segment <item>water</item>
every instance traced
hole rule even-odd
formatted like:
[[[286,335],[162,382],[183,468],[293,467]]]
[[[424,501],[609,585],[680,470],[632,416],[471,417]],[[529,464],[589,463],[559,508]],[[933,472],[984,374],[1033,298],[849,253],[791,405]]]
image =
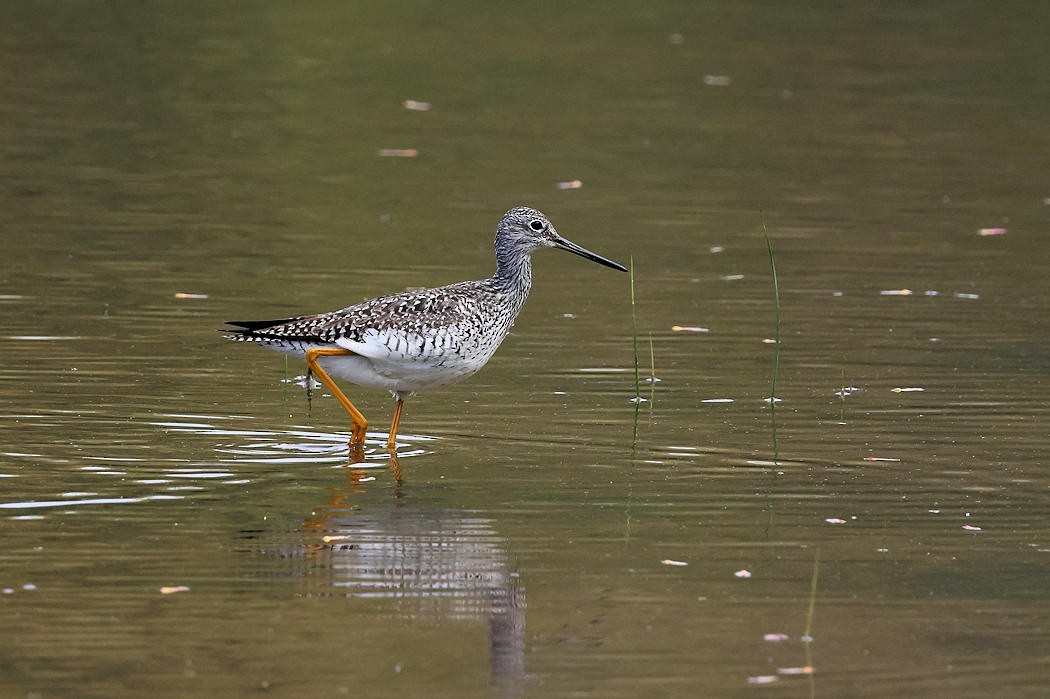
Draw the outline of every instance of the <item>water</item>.
[[[282,4],[258,7],[20,3],[0,10],[2,205],[0,420],[0,694],[7,696],[487,696],[909,696],[1044,696],[1049,617],[1050,483],[1046,473],[1050,315],[1044,236],[1050,215],[1046,11],[1029,5],[775,5],[713,2],[548,10],[465,4],[403,8]],[[380,448],[393,400],[374,392],[348,390],[375,427],[364,462],[347,465],[348,420],[332,398],[304,399],[300,367],[275,353],[226,343],[212,330],[226,320],[329,310],[380,294],[490,275],[493,228],[506,207],[537,205],[568,238],[615,260],[635,259],[639,359],[644,402],[635,402],[631,312],[625,276],[555,251],[536,254],[536,288],[511,337],[478,377],[407,402],[397,465]],[[783,319],[774,416],[767,402],[774,363],[775,305],[763,225],[774,245]],[[380,149],[417,149],[417,157],[380,157]],[[429,112],[403,109],[405,99],[430,102]]]

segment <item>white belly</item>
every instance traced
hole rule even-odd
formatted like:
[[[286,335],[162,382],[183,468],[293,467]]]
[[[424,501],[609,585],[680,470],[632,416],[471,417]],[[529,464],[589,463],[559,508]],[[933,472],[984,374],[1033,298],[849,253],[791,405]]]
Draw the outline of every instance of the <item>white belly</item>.
[[[421,353],[393,351],[383,342],[371,338],[364,343],[339,342],[339,346],[353,354],[322,356],[318,358],[319,364],[330,374],[364,387],[385,390],[400,398],[431,388],[456,383],[473,375],[485,365],[498,346],[496,342],[464,356],[452,350]],[[269,343],[265,346],[305,360],[305,350],[333,346],[299,343]],[[361,353],[366,351],[371,357]]]

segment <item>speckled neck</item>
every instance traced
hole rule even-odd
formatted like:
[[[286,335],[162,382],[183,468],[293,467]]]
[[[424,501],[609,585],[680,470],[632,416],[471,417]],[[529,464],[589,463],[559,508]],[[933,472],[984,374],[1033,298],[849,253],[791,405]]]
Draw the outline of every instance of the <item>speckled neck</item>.
[[[496,242],[496,252],[497,268],[493,280],[499,288],[509,295],[519,311],[526,300],[532,285],[531,250],[510,244],[498,238]]]

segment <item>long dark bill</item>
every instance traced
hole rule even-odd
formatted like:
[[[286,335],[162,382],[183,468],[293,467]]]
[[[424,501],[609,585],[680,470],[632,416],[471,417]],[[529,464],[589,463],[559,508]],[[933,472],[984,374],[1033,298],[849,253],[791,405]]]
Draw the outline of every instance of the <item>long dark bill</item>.
[[[628,272],[627,268],[622,265],[605,258],[590,251],[568,240],[563,237],[559,236],[555,243],[555,247],[567,251],[603,265],[623,272]]]

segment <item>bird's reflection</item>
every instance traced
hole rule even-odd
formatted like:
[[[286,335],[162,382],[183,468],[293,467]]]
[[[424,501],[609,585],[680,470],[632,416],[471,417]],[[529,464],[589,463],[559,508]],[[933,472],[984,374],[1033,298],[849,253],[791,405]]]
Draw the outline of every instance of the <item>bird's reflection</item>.
[[[401,481],[401,470],[396,454],[390,454],[390,469],[395,482],[390,499],[365,498],[367,487],[383,487],[372,476],[377,471],[354,466],[364,460],[352,454],[345,481],[331,489],[326,502],[301,524],[302,544],[301,555],[291,557],[302,563],[301,578],[309,594],[338,594],[360,598],[396,600],[397,615],[434,621],[462,619],[486,620],[489,628],[490,669],[494,681],[501,684],[524,677],[525,593],[516,573],[511,570],[503,545],[505,540],[496,533],[493,520],[470,511],[415,504]]]

